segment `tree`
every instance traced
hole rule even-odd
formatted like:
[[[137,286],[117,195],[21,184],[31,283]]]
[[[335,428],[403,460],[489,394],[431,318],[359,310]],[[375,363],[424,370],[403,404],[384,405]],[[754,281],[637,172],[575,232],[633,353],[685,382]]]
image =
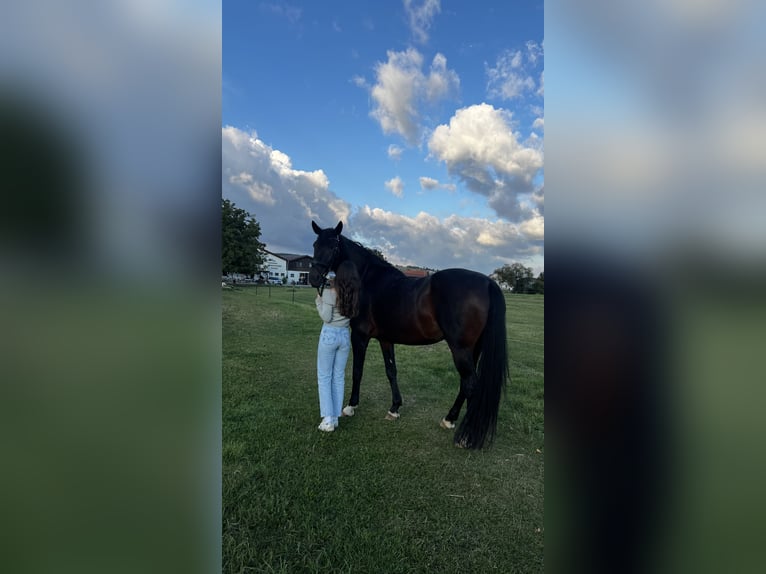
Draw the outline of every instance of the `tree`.
[[[532,269],[524,266],[518,262],[511,265],[507,264],[493,272],[492,277],[496,279],[499,283],[504,283],[511,287],[514,293],[525,293],[529,292],[531,286],[533,275]]]
[[[531,288],[532,293],[544,294],[544,272],[541,272],[537,278],[533,281]]]
[[[237,273],[252,275],[257,272],[264,261],[263,251],[266,245],[259,241],[261,233],[260,226],[252,215],[243,209],[238,208],[229,199],[222,199],[222,268],[223,274]]]

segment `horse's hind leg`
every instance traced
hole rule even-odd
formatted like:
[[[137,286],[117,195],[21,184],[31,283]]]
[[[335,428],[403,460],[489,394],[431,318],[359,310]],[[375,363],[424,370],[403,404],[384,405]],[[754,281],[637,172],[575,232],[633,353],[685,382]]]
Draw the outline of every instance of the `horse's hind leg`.
[[[447,414],[440,423],[440,427],[447,429],[455,429],[455,422],[458,418],[461,409],[465,400],[465,397],[461,389],[460,390],[454,403]]]
[[[386,374],[390,384],[392,395],[392,405],[387,414],[385,419],[392,420],[398,419],[400,415],[398,411],[400,406],[402,405],[402,401],[397,381],[397,372],[394,351],[394,345],[388,342],[380,341],[380,345],[383,356],[385,366]]]
[[[477,381],[476,370],[476,366],[478,355],[473,350],[466,348],[451,347],[454,364],[460,375],[460,387],[456,400],[448,413],[440,423],[441,427],[447,429],[453,429],[458,418],[463,404],[466,399],[470,400]]]
[[[457,370],[460,375],[460,392],[464,397],[470,401],[477,383],[476,363],[474,357],[474,353],[472,349],[464,348],[451,348],[454,363]]]

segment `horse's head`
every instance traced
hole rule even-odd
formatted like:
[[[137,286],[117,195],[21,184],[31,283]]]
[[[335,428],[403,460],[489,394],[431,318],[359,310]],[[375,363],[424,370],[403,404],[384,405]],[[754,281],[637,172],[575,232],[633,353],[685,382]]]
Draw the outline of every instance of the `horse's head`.
[[[313,245],[314,250],[312,263],[309,274],[309,282],[313,287],[318,288],[322,286],[327,275],[331,270],[335,271],[340,261],[340,243],[343,224],[340,221],[335,228],[322,229],[312,220],[312,227],[317,236],[317,238]]]

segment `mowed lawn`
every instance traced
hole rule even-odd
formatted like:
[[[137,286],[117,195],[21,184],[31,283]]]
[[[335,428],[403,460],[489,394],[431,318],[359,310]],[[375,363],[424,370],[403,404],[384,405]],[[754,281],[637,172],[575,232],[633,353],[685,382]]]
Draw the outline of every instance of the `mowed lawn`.
[[[544,430],[544,296],[534,295],[506,295],[511,381],[501,405],[495,443],[482,451],[467,451],[453,446],[453,432],[438,427],[455,398],[459,382],[446,343],[422,347],[396,346],[399,383],[403,399],[399,421],[384,420],[392,398],[376,340],[370,341],[361,388],[360,406],[354,417],[343,417],[335,433],[321,433],[316,378],[316,348],[321,322],[314,307],[315,290],[308,288],[246,287],[223,291],[223,571],[227,573],[262,572],[446,573],[459,572],[543,572]],[[351,389],[351,356],[346,371],[346,403]]]

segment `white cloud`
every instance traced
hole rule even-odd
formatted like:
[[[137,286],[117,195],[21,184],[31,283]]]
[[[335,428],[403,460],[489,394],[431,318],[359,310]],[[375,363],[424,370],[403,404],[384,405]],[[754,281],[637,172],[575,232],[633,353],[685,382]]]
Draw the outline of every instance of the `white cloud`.
[[[269,185],[255,180],[251,174],[242,171],[240,174],[229,176],[229,183],[242,186],[247,189],[252,199],[258,203],[269,205],[274,205],[275,201],[273,194],[273,188]]]
[[[499,58],[494,68],[487,68],[488,83],[487,88],[488,97],[503,99],[511,99],[521,97],[525,92],[534,90],[535,86],[534,78],[522,72],[515,71],[520,66],[520,52],[513,54],[505,54]]]
[[[454,184],[449,184],[441,183],[437,180],[432,178],[423,176],[418,179],[422,190],[426,190],[445,189],[449,191],[455,191],[456,187]]]
[[[534,70],[542,60],[543,56],[542,46],[533,41],[527,41],[525,50],[506,50],[499,55],[494,66],[484,65],[488,79],[487,88],[487,97],[508,100],[524,97],[527,93],[542,96],[542,72],[540,76],[540,87],[538,87],[533,76],[537,73]]]
[[[289,156],[283,152],[272,148],[259,139],[255,132],[245,132],[231,126],[222,127],[223,196],[254,215],[261,226],[263,240],[275,248],[303,252],[309,250],[314,238],[310,223],[311,219],[324,226],[335,225],[339,220],[347,221],[350,214],[350,205],[330,190],[330,182],[322,169],[310,171],[295,169]]]
[[[538,129],[544,129],[544,118],[540,117],[539,117],[534,120],[534,121],[532,125],[533,128]]]
[[[297,169],[288,154],[267,145],[254,133],[227,126],[222,129],[223,196],[254,215],[262,227],[262,238],[272,250],[310,254],[314,235],[310,225],[312,218],[323,227],[333,226],[339,221],[344,221],[344,232],[348,237],[362,241],[367,246],[380,248],[389,260],[395,263],[420,265],[435,268],[463,267],[488,274],[505,264],[517,261],[538,270],[543,269],[543,242],[542,187],[525,199],[527,217],[520,218],[518,222],[456,216],[439,218],[424,212],[411,217],[367,206],[353,207],[330,190],[330,181],[322,169],[308,170]],[[477,148],[477,160],[498,163],[503,154],[490,145]],[[424,189],[449,189],[454,186],[423,175],[419,185]],[[452,139],[448,157],[450,162],[466,160],[465,152],[459,153],[458,139]],[[397,177],[385,183],[394,194],[403,193],[403,182]],[[498,138],[490,121],[476,127],[486,129],[485,138]],[[455,138],[464,133],[458,120],[449,135]],[[505,138],[514,138],[506,126]],[[488,105],[489,111],[500,112]]]
[[[422,131],[419,106],[425,104],[432,105],[445,98],[457,93],[460,83],[457,73],[447,68],[446,58],[441,54],[437,53],[432,62],[428,76],[423,71],[423,57],[414,47],[401,52],[387,51],[388,60],[377,64],[375,68],[376,82],[369,90],[374,104],[370,114],[380,125],[385,134],[400,134],[411,146],[419,143]],[[368,88],[367,83],[362,78],[354,78],[354,83],[358,86]]]
[[[441,11],[440,0],[424,0],[420,1],[414,0],[404,0],[404,6],[411,31],[415,40],[420,43],[424,43],[428,41],[428,31],[434,18]]]
[[[422,189],[428,189],[430,190],[439,188],[439,181],[435,179],[428,177],[420,177],[419,180]]]
[[[391,193],[397,197],[403,197],[403,192],[404,184],[400,177],[397,176],[387,181],[383,184],[388,188]]]
[[[526,146],[521,144],[512,130],[510,113],[487,104],[480,104],[458,110],[447,125],[440,125],[434,131],[428,144],[431,154],[439,160],[445,162],[450,174],[459,177],[467,186],[469,190],[487,197],[489,205],[500,216],[512,221],[520,221],[529,217],[530,213],[519,201],[521,194],[532,194],[535,190],[534,179],[543,167],[543,155],[539,138],[530,138]]]
[[[456,72],[447,68],[447,58],[438,52],[432,62],[430,73],[426,79],[426,99],[430,102],[434,103],[443,98],[450,96],[451,93],[456,92],[460,84],[459,78]]]
[[[371,88],[371,94],[376,106],[370,114],[379,122],[384,133],[399,133],[409,142],[416,143],[419,136],[417,122],[418,118],[416,108],[417,88],[422,76],[420,69],[422,62],[422,56],[415,49],[410,49],[405,52],[388,52],[388,62],[378,64],[376,68],[377,84]]]
[[[518,261],[539,270],[543,268],[543,255],[542,234],[533,236],[520,229],[524,224],[518,226],[510,222],[464,217],[453,215],[442,220],[423,211],[413,218],[381,209],[365,206],[353,214],[348,226],[344,229],[349,236],[360,241],[366,246],[379,248],[392,263],[418,265],[438,269],[462,267],[488,274],[506,263]]]
[[[403,148],[394,144],[390,144],[388,148],[387,152],[390,159],[397,161],[400,160],[403,152]]]
[[[534,192],[530,199],[535,206],[535,211],[542,215],[544,214],[544,188],[545,187],[541,186]]]
[[[260,8],[262,11],[269,12],[287,19],[290,24],[295,25],[300,21],[302,14],[302,8],[297,7],[286,4],[265,3],[261,3]]]
[[[521,223],[519,226],[519,231],[526,237],[531,240],[543,240],[544,236],[544,219],[540,214],[530,219]]]
[[[527,50],[526,55],[527,59],[530,63],[535,64],[537,63],[538,59],[542,58],[543,54],[543,46],[531,40],[526,43]]]

